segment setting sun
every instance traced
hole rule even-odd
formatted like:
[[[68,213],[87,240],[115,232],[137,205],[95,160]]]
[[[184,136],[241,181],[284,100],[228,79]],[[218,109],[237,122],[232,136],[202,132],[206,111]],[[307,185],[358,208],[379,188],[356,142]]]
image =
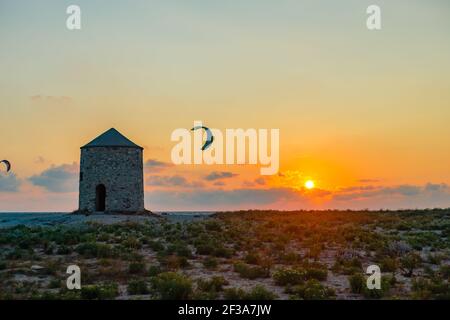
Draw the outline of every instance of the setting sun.
[[[306,189],[313,189],[315,186],[315,184],[313,180],[307,180],[304,185]]]

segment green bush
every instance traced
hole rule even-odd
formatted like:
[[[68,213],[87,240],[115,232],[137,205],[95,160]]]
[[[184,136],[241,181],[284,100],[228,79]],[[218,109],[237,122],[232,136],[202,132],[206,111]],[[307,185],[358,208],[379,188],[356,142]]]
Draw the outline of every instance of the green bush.
[[[413,275],[415,269],[421,266],[421,261],[422,261],[420,256],[416,253],[410,253],[400,259],[400,263],[401,267],[400,267],[404,276],[409,277]]]
[[[147,285],[145,281],[141,280],[132,280],[128,283],[127,290],[130,295],[134,295],[147,294],[149,293],[149,290]]]
[[[203,264],[205,267],[205,268],[213,270],[217,268],[218,264],[218,262],[216,258],[212,257],[207,257],[204,261],[203,259]]]
[[[395,282],[395,277],[383,276],[381,278],[381,288],[379,289],[375,289],[377,288],[371,289],[367,288],[366,284],[364,287],[363,293],[366,298],[371,299],[380,299],[387,295],[390,289],[392,284]]]
[[[215,276],[208,280],[200,279],[197,281],[198,289],[203,290],[201,291],[211,292],[211,291],[215,292],[219,292],[223,290],[223,286],[227,285],[229,283],[221,276]]]
[[[88,285],[82,286],[81,293],[81,298],[85,300],[108,300],[113,299],[118,296],[118,285],[114,283],[108,283],[110,284],[96,285]]]
[[[252,264],[256,265],[260,263],[261,259],[261,257],[257,254],[253,253],[249,253],[245,256],[244,261],[248,264]]]
[[[362,269],[362,265],[361,261],[357,258],[355,257],[349,260],[338,257],[335,262],[333,268],[332,268],[334,272],[349,275],[360,272]]]
[[[59,255],[65,255],[70,254],[72,250],[71,249],[71,248],[65,245],[60,245],[62,246],[59,246],[56,252]]]
[[[76,252],[83,256],[87,258],[107,258],[112,257],[114,256],[114,252],[113,248],[109,245],[105,244],[99,244],[91,242],[86,242],[88,243],[83,243],[77,246],[75,250],[76,250]]]
[[[450,280],[450,265],[444,265],[440,267],[439,272],[442,276],[443,277],[447,279],[448,280]]]
[[[128,271],[131,274],[139,274],[144,272],[146,266],[144,262],[132,262],[129,264]]]
[[[213,254],[215,257],[230,258],[233,254],[232,250],[224,247],[223,246],[219,246],[214,249]]]
[[[380,268],[382,272],[394,272],[397,270],[398,266],[398,261],[394,258],[388,257],[386,257],[382,259],[380,263]]]
[[[151,279],[152,285],[155,290],[159,295],[161,299],[166,300],[183,300],[191,298],[192,292],[192,283],[190,279],[183,275],[177,273],[171,272],[164,272]]]
[[[244,300],[246,295],[246,293],[243,289],[239,288],[228,288],[224,290],[224,299],[227,300]]]
[[[178,243],[174,243],[176,244],[172,244],[167,247],[166,251],[168,255],[175,254],[181,257],[190,258],[192,257],[192,251],[184,244]]]
[[[260,285],[257,285],[254,287],[247,293],[244,295],[245,300],[272,300],[277,298],[277,295],[267,290],[264,286]]]
[[[319,281],[312,279],[300,285],[296,285],[287,289],[286,292],[291,294],[291,298],[295,299],[314,300],[322,300],[334,298],[335,294],[334,290],[323,285]]]
[[[358,294],[362,293],[364,289],[366,286],[366,280],[364,276],[360,274],[353,274],[348,277],[349,282],[351,291],[353,293]]]
[[[215,249],[215,246],[211,243],[201,243],[196,246],[196,253],[200,255],[212,255]]]
[[[142,246],[140,241],[135,237],[131,236],[132,237],[129,237],[123,241],[122,240],[122,245],[126,248],[135,250],[136,249],[140,249],[141,247]]]
[[[165,248],[161,241],[150,241],[149,240],[148,245],[153,251],[159,252],[165,250]]]
[[[162,271],[161,267],[155,265],[151,265],[153,266],[150,266],[148,272],[149,276],[153,277],[154,276],[155,276],[161,273]]]
[[[305,276],[307,280],[311,279],[315,279],[319,281],[324,281],[327,279],[328,271],[323,269],[317,268],[307,268],[306,270],[306,274]]]
[[[450,300],[450,284],[442,279],[426,279],[420,277],[416,279],[413,279],[412,284],[413,298],[424,300],[422,299],[433,299],[446,300]]]
[[[234,264],[234,271],[238,273],[243,278],[250,279],[265,278],[270,276],[270,273],[268,269],[260,266],[251,266],[247,264],[239,262],[239,263]]]
[[[293,269],[289,268],[282,268],[277,270],[273,273],[273,277],[274,279],[276,284],[281,286],[292,285],[297,285],[303,283],[305,279],[306,274],[304,270]]]
[[[375,289],[369,289],[367,286],[367,279],[364,275],[360,274],[355,274],[350,276],[349,275],[349,280],[351,292],[358,294],[363,294],[366,298],[373,299],[377,299],[381,298],[387,294],[391,287],[391,285],[395,283],[395,277],[383,276],[381,278],[381,288],[379,289],[373,288]]]

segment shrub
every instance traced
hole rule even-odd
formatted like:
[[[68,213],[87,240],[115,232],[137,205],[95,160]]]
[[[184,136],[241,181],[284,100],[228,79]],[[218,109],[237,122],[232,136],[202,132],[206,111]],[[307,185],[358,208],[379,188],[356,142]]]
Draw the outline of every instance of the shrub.
[[[441,265],[439,272],[442,276],[443,277],[449,280],[450,280],[450,265],[443,265],[442,267]]]
[[[292,285],[297,285],[303,283],[306,275],[304,270],[302,270],[287,268],[286,269],[282,268],[274,272],[273,277],[275,281],[276,284],[281,286]]]
[[[201,279],[197,280],[198,288],[203,291],[209,292],[213,291],[214,292],[218,292],[223,290],[223,286],[228,284],[228,280],[227,282],[222,276],[215,276],[208,280]]]
[[[161,299],[166,300],[183,300],[191,298],[192,292],[192,283],[190,279],[180,274],[172,272],[164,272],[152,278],[152,285],[155,290],[159,295]]]
[[[277,298],[277,295],[267,290],[264,286],[260,285],[257,285],[254,287],[247,293],[244,295],[245,300],[272,300]]]
[[[244,261],[248,264],[252,264],[256,265],[260,263],[261,259],[260,256],[254,253],[249,253],[245,256]]]
[[[203,265],[208,269],[212,269],[212,270],[217,268],[218,264],[218,262],[216,258],[212,257],[208,257],[204,260],[203,261]]]
[[[145,281],[141,280],[131,280],[128,285],[127,290],[130,295],[148,294],[149,292],[148,287]]]
[[[103,300],[114,299],[118,294],[118,288],[117,284],[113,283],[109,283],[111,284],[95,285],[88,285],[82,286],[81,293],[81,298],[87,300],[95,300],[99,299]]]
[[[242,278],[251,279],[262,278],[269,277],[270,273],[268,269],[258,266],[251,266],[247,264],[239,262],[239,263],[234,264],[234,271],[238,273]]]
[[[196,246],[196,253],[200,255],[209,255],[213,254],[213,253],[215,249],[214,245],[211,243],[207,243],[205,244],[200,244]]]
[[[141,247],[141,243],[137,238],[133,237],[130,237],[122,241],[122,245],[127,248],[132,249],[140,249]]]
[[[411,277],[413,274],[415,269],[419,267],[421,263],[421,258],[418,254],[414,253],[409,253],[400,260],[402,272],[406,277]]]
[[[54,289],[63,287],[60,285],[62,284],[60,280],[58,279],[53,279],[49,282],[48,287],[50,289]]]
[[[436,265],[440,265],[441,262],[444,258],[445,257],[441,254],[429,254],[427,257],[428,263]]]
[[[181,268],[185,268],[189,266],[189,262],[186,257],[180,257],[176,255],[169,255],[171,256],[164,257],[160,259],[160,263],[170,270],[176,270]]]
[[[327,279],[328,271],[323,269],[317,268],[307,268],[305,278],[308,279],[315,279],[319,281],[324,281]]]
[[[383,297],[387,294],[390,289],[392,284],[395,280],[395,278],[394,277],[382,276],[381,279],[381,288],[379,289],[373,288],[375,289],[369,289],[366,284],[363,289],[363,293],[366,298],[373,299],[379,299]]]
[[[162,271],[160,267],[155,265],[151,265],[153,266],[150,266],[148,272],[149,276],[151,276],[152,277],[157,275],[161,273]]]
[[[215,248],[213,252],[213,254],[215,257],[230,258],[233,254],[232,250],[224,247],[222,246],[218,246],[220,247]]]
[[[131,274],[136,274],[143,273],[145,269],[145,263],[143,262],[132,262],[129,264],[128,271]]]
[[[356,257],[353,257],[353,258],[349,260],[339,257],[338,257],[335,262],[334,266],[333,267],[333,271],[344,274],[348,275],[360,272],[362,269],[362,264],[360,260]]]
[[[109,245],[105,244],[100,244],[89,242],[85,243],[82,243],[76,247],[76,252],[77,252],[81,255],[87,258],[108,258],[113,256],[114,254],[113,248]]]
[[[447,282],[445,282],[441,279],[434,279],[416,278],[418,279],[413,279],[412,284],[412,288],[414,292],[413,298],[424,299],[431,299],[429,298],[444,300],[450,300],[450,284]]]
[[[397,260],[394,258],[388,257],[386,257],[382,259],[380,263],[380,268],[382,272],[394,272],[397,270],[398,264]]]
[[[59,255],[66,255],[71,253],[71,248],[65,245],[60,245],[62,246],[59,246],[56,252]]]
[[[363,294],[366,298],[373,299],[378,299],[384,297],[389,290],[392,284],[396,282],[394,277],[384,276],[381,277],[381,288],[379,289],[373,288],[375,289],[369,289],[367,286],[367,280],[365,276],[361,274],[355,274],[350,276],[349,277],[349,281],[352,293]]]
[[[288,264],[290,265],[298,263],[300,261],[301,257],[300,255],[294,252],[287,252],[289,253],[281,254],[279,257],[281,263],[284,264]]]
[[[150,248],[154,251],[159,252],[164,250],[165,248],[161,241],[149,241],[148,244]]]
[[[166,251],[168,255],[176,253],[175,254],[181,257],[190,258],[192,257],[192,253],[190,249],[185,245],[184,244],[176,243],[177,244],[172,244],[168,246],[167,250]]]
[[[364,289],[366,286],[366,280],[364,276],[360,274],[355,274],[348,277],[349,282],[351,291],[353,293],[358,294],[362,293]]]
[[[308,300],[321,300],[334,298],[335,294],[334,290],[323,285],[319,281],[312,279],[304,283],[305,284],[297,285],[287,289],[287,293],[291,293],[291,298],[294,298]]]
[[[224,299],[227,300],[241,300],[245,299],[246,292],[242,289],[240,288],[228,288],[224,290]]]

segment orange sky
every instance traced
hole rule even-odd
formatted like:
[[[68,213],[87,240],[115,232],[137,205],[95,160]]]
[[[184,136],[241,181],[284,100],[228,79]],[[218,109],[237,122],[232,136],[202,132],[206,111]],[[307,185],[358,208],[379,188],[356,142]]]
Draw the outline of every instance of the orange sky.
[[[0,3],[0,137],[0,156],[13,162],[13,174],[0,174],[0,211],[47,211],[76,209],[79,147],[113,126],[136,143],[145,147],[145,159],[170,163],[171,133],[175,128],[190,128],[196,119],[213,128],[280,128],[280,175],[262,178],[256,166],[147,166],[146,202],[149,209],[166,210],[201,210],[252,208],[385,208],[450,206],[450,79],[449,4],[443,1],[379,1],[383,11],[383,29],[373,33],[365,28],[365,3],[348,0],[335,4],[325,1],[250,1],[240,4],[201,1],[188,5],[184,2],[136,1],[129,5],[114,3],[105,11],[100,1],[78,1],[84,16],[82,31],[68,31],[65,27],[65,6],[44,0],[38,4],[8,0]],[[231,177],[208,180],[207,176],[215,171],[230,173]],[[301,188],[307,178],[316,181],[314,193]]]

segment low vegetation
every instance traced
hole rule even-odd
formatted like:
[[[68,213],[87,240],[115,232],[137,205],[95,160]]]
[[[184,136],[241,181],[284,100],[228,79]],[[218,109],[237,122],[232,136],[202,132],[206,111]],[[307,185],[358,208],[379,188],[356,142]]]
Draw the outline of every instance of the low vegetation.
[[[450,210],[406,210],[377,212],[361,211],[282,212],[270,211],[221,212],[212,218],[178,223],[163,219],[151,219],[141,223],[126,222],[106,225],[97,223],[28,227],[21,225],[0,230],[0,299],[250,299],[303,299],[307,300],[336,299],[450,299]],[[82,290],[66,289],[67,267],[75,264],[81,268]],[[371,265],[379,265],[381,272],[381,289],[367,289],[367,268]]]

